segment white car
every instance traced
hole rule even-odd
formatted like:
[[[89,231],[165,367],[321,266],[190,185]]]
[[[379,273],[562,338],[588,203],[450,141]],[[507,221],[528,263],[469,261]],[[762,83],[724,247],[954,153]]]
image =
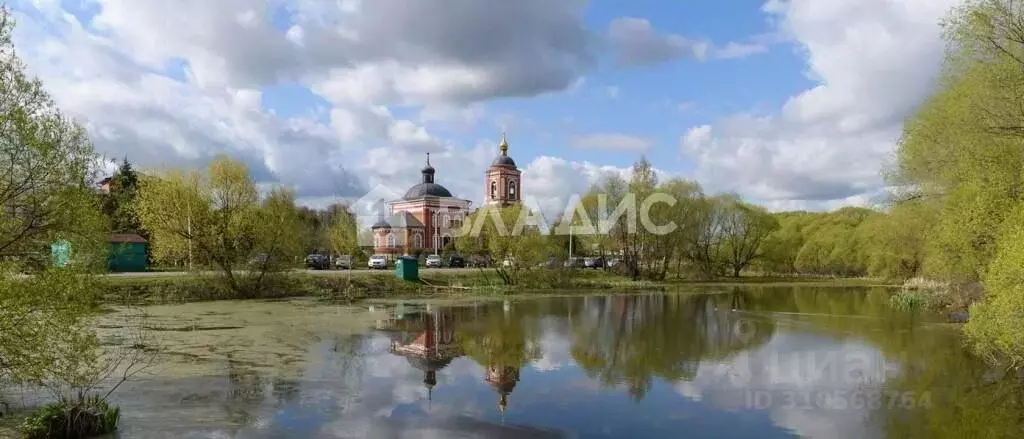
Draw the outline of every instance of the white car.
[[[373,269],[385,269],[387,266],[387,260],[385,256],[381,255],[374,255],[369,258],[368,263],[368,268]]]
[[[425,262],[425,268],[440,268],[442,264],[441,257],[438,255],[427,255]]]

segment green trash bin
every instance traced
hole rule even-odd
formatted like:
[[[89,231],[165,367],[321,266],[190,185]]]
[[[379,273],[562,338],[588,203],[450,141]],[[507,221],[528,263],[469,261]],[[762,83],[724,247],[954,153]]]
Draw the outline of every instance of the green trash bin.
[[[403,256],[396,259],[396,276],[400,279],[408,281],[418,281],[418,261],[416,258],[408,256]]]

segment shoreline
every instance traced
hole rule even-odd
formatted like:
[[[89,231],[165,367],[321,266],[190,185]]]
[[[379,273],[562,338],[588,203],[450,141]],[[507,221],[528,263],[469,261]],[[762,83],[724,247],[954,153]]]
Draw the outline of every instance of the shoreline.
[[[243,295],[231,292],[217,292],[216,277],[202,273],[161,276],[157,273],[144,276],[106,276],[101,278],[104,292],[97,300],[102,305],[128,304],[149,305],[227,300],[259,300],[309,297],[352,303],[363,301],[384,300],[491,298],[496,297],[585,295],[606,293],[683,292],[690,287],[830,287],[898,288],[899,284],[876,279],[803,277],[771,277],[753,276],[705,280],[683,279],[669,279],[661,281],[638,280],[602,271],[531,270],[517,285],[504,285],[492,269],[480,271],[423,272],[419,282],[399,280],[392,271],[362,273],[350,277],[343,271],[288,273],[276,279],[274,285],[261,294]]]

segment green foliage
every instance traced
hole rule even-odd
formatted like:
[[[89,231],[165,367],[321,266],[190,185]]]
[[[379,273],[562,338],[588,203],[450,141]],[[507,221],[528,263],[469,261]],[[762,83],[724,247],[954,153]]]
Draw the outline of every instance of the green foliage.
[[[28,77],[14,51],[11,38],[14,23],[8,10],[0,6],[0,126],[0,161],[5,163],[3,176],[0,180],[0,384],[24,384],[49,390],[60,403],[46,408],[25,422],[23,432],[28,438],[85,437],[111,431],[116,427],[118,411],[107,406],[104,397],[87,394],[104,378],[108,366],[89,320],[99,290],[94,272],[105,266],[107,260],[109,223],[103,215],[92,185],[97,169],[98,160],[83,127],[61,114],[38,80]],[[47,253],[51,244],[64,241],[70,245],[71,257],[67,266],[55,267],[48,263],[36,264],[29,276],[18,276],[32,265],[31,260]],[[69,395],[75,395],[76,404],[68,404]]]
[[[96,374],[97,342],[85,317],[90,311],[98,290],[95,279],[74,270],[53,268],[21,280],[0,275],[0,377],[0,381],[7,381],[53,387],[66,385],[72,387],[84,385]]]
[[[980,353],[993,360],[1006,359],[1015,367],[1024,364],[1024,334],[1020,312],[1024,307],[1023,273],[1020,267],[1024,259],[1024,221],[1021,214],[1021,196],[1024,186],[1024,108],[1020,104],[1024,99],[1024,3],[1010,0],[971,0],[955,9],[944,24],[947,43],[946,67],[938,89],[906,124],[897,152],[897,170],[893,176],[894,182],[912,187],[911,197],[936,204],[933,227],[925,228],[923,270],[930,276],[958,283],[983,280],[986,298],[971,308],[971,318],[965,329],[968,338]],[[904,236],[892,240],[912,242],[915,252],[920,248],[920,241]],[[890,252],[887,259],[908,259],[906,254],[894,255]]]
[[[515,285],[520,281],[520,277],[530,271],[557,251],[539,229],[539,217],[520,204],[507,207],[485,206],[467,218],[455,241],[456,248],[464,255],[489,255],[494,258],[493,265],[496,274],[508,285]],[[508,266],[503,262],[509,260]]]
[[[766,238],[779,227],[778,221],[763,208],[738,201],[730,201],[724,207],[724,216],[722,220],[722,244],[725,256],[725,262],[732,270],[733,277],[739,277],[741,271],[757,258],[763,256],[764,252],[762,245]]]
[[[965,328],[968,338],[981,353],[992,360],[1007,359],[1016,366],[1024,365],[1024,315],[1020,314],[1024,306],[1024,206],[1020,206],[1005,222],[999,236],[999,250],[984,279],[986,294],[983,302],[975,304],[971,309],[972,317]]]
[[[139,185],[139,176],[126,158],[111,178],[109,185],[109,193],[102,196],[102,211],[109,218],[111,230],[115,232],[124,232],[141,233],[146,236],[142,229],[135,211],[134,206],[137,197]]]
[[[0,121],[4,128],[0,133],[0,162],[4,163],[0,187],[0,260],[15,261],[23,270],[28,259],[47,253],[51,243],[61,238],[73,241],[79,261],[95,267],[100,264],[93,253],[105,237],[105,230],[97,222],[101,220],[92,191],[91,185],[96,169],[97,160],[92,146],[83,127],[61,113],[38,79],[30,77],[25,73],[25,66],[16,55],[11,40],[14,23],[9,11],[5,8],[0,11]]]
[[[362,262],[362,251],[359,244],[359,231],[357,222],[355,216],[344,206],[340,206],[333,207],[333,224],[330,226],[328,234],[330,244],[330,248],[333,253],[339,255],[351,255],[353,259],[353,263]]]
[[[143,179],[135,207],[141,223],[153,236],[153,254],[159,260],[170,263],[178,263],[185,259],[192,268],[211,265],[220,270],[222,280],[229,289],[241,294],[260,295],[267,286],[267,276],[289,268],[303,252],[302,219],[295,205],[294,193],[281,189],[274,189],[261,201],[253,179],[243,163],[219,155],[209,166],[205,173],[173,171]]]
[[[120,417],[120,409],[107,403],[104,399],[96,396],[90,396],[74,402],[64,401],[47,405],[26,419],[21,426],[21,433],[27,439],[69,439],[88,438],[111,433],[116,430]]]
[[[930,296],[924,292],[919,290],[911,290],[893,294],[889,299],[890,306],[895,309],[902,311],[913,311],[923,309],[927,309],[929,306]]]

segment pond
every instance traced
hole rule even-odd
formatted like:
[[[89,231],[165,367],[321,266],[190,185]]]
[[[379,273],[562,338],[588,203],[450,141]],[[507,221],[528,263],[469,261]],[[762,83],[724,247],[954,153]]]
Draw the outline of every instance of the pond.
[[[145,308],[144,326],[160,353],[154,366],[120,388],[113,398],[124,414],[119,438],[172,438],[507,437],[906,438],[1017,437],[1021,431],[1021,381],[974,359],[964,350],[957,328],[936,319],[893,312],[887,305],[887,292],[881,289],[789,287],[722,287],[688,293],[559,297],[437,303],[377,303],[351,307],[307,301],[205,303]],[[118,336],[118,323],[128,320],[128,312],[106,316],[101,327],[108,344],[128,343]]]

